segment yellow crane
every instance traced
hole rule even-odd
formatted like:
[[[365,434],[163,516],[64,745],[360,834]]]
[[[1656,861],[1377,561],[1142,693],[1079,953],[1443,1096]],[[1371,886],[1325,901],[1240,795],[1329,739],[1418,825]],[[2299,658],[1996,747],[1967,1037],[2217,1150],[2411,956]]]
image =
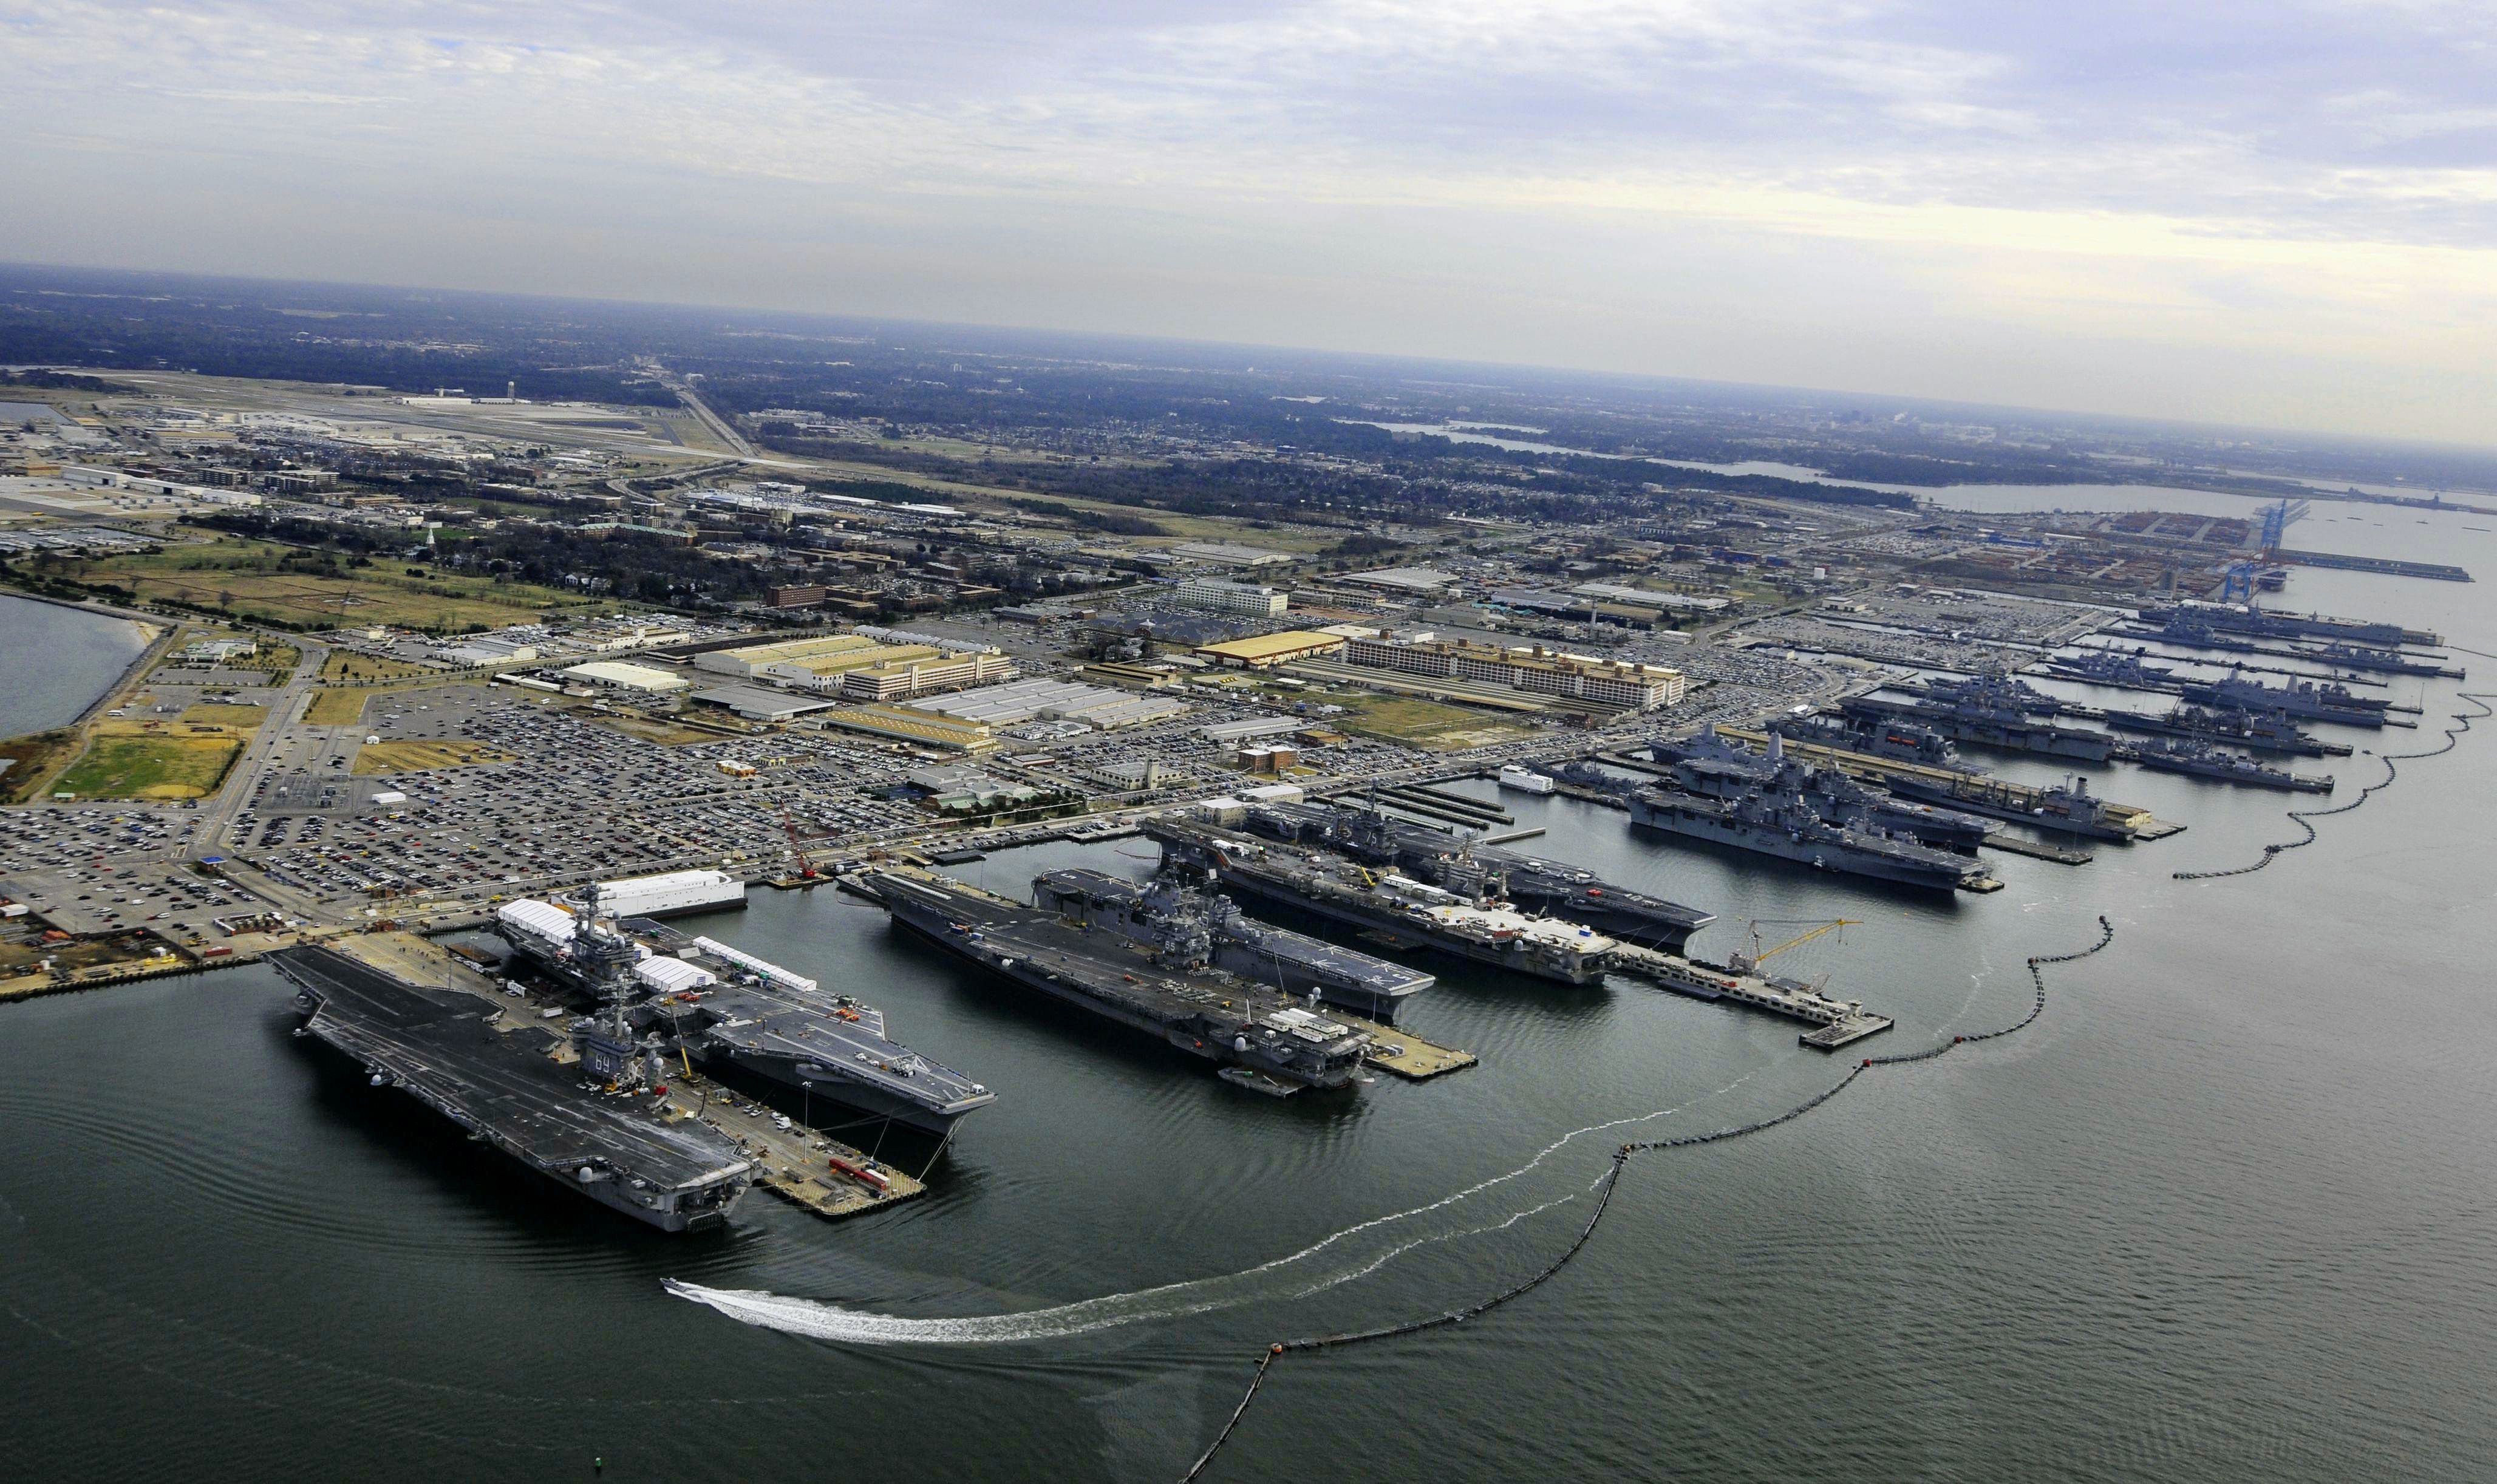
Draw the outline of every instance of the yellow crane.
[[[1750,921],[1753,951],[1748,957],[1748,965],[1754,969],[1768,959],[1847,926],[1860,925],[1860,920],[1842,919],[1826,920],[1803,919],[1764,919]],[[1812,930],[1770,948],[1762,949],[1759,929],[1764,926],[1801,926],[1814,923]]]

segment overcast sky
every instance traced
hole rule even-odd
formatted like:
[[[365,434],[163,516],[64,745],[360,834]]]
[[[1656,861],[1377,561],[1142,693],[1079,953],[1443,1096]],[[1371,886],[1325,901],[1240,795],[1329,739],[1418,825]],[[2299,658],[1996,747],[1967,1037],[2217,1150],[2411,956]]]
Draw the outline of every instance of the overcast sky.
[[[0,0],[0,258],[751,305],[1459,357],[2497,444],[2497,4],[2487,0],[2177,0],[2142,4],[1849,0],[804,0],[800,3],[166,3]]]

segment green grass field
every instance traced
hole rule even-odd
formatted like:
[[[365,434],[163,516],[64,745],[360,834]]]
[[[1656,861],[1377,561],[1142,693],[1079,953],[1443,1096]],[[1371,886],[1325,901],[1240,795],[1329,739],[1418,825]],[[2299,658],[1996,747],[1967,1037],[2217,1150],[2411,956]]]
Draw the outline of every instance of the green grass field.
[[[471,625],[490,627],[533,619],[552,610],[601,606],[549,588],[462,575],[408,576],[404,563],[379,562],[369,568],[327,568],[298,549],[251,540],[224,539],[212,543],[170,547],[159,552],[110,556],[81,563],[75,574],[79,582],[129,587],[143,601],[168,601],[256,620],[319,627],[370,623],[425,629],[457,629]]]
[[[215,789],[243,744],[228,736],[108,735],[96,737],[82,755],[50,785],[50,793],[71,793],[80,798],[178,800],[204,797]]]

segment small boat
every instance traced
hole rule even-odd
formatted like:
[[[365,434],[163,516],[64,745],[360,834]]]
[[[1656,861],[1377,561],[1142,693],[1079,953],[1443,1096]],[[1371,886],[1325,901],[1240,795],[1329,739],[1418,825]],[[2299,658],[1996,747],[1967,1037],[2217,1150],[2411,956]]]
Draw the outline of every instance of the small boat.
[[[1539,795],[1550,795],[1555,789],[1554,781],[1548,775],[1515,765],[1506,765],[1500,769],[1497,777],[1498,787]]]

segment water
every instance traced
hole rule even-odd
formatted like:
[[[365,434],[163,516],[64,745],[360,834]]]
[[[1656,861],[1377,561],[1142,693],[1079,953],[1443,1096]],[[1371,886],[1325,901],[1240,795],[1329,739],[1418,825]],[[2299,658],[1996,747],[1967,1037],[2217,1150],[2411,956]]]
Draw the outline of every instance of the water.
[[[9,683],[0,686],[0,738],[17,737],[68,724],[104,693],[147,647],[149,637],[134,622],[0,593],[0,654],[8,657]]]
[[[1743,1121],[1828,1087],[1846,1063],[1797,1048],[1794,1026],[1634,986],[1572,992],[1451,965],[1407,1018],[1484,1061],[1442,1082],[1277,1103],[1223,1085],[1201,1063],[959,970],[851,900],[822,890],[687,924],[873,997],[902,1037],[998,1089],[910,1207],[828,1225],[757,1192],[716,1240],[650,1235],[490,1156],[288,1034],[285,987],[254,968],[8,1008],[0,1203],[0,1430],[42,1477],[543,1478],[607,1459],[609,1479],[1171,1478],[1230,1409],[1262,1343],[1439,1310],[1527,1275],[1573,1234],[1614,1142]],[[1730,1480],[2481,1479],[2497,1447],[2486,1336],[2497,1313],[2496,1023],[2484,1011],[2497,884],[2497,723],[2254,876],[2188,884],[2167,872],[2237,863],[2293,835],[2279,798],[2114,766],[2096,784],[2193,828],[2077,868],[1994,856],[2005,893],[1937,902],[1628,834],[1620,815],[1556,797],[1497,796],[1545,837],[1525,843],[1719,912],[1700,948],[1739,947],[1745,919],[1865,919],[1776,962],[1901,1019],[1881,1052],[2018,1019],[2028,1000],[2024,956],[2086,946],[2104,911],[2119,929],[2108,953],[2050,971],[2047,1014],[2022,1036],[1867,1078],[1808,1119],[1724,1147],[1642,1157],[1580,1260],[1512,1308],[1436,1335],[1284,1361],[1214,1477],[1235,1479],[1614,1477]],[[2394,617],[2497,651],[2489,588],[2299,571],[2291,599],[2328,612]],[[2404,519],[2354,529],[2386,550],[2497,571],[2497,538]],[[1146,869],[1134,840],[994,858],[957,872],[1004,890],[1058,863]],[[2401,751],[2434,744],[2433,729],[2350,738]],[[2369,782],[2382,766],[2364,755],[2320,765]]]

